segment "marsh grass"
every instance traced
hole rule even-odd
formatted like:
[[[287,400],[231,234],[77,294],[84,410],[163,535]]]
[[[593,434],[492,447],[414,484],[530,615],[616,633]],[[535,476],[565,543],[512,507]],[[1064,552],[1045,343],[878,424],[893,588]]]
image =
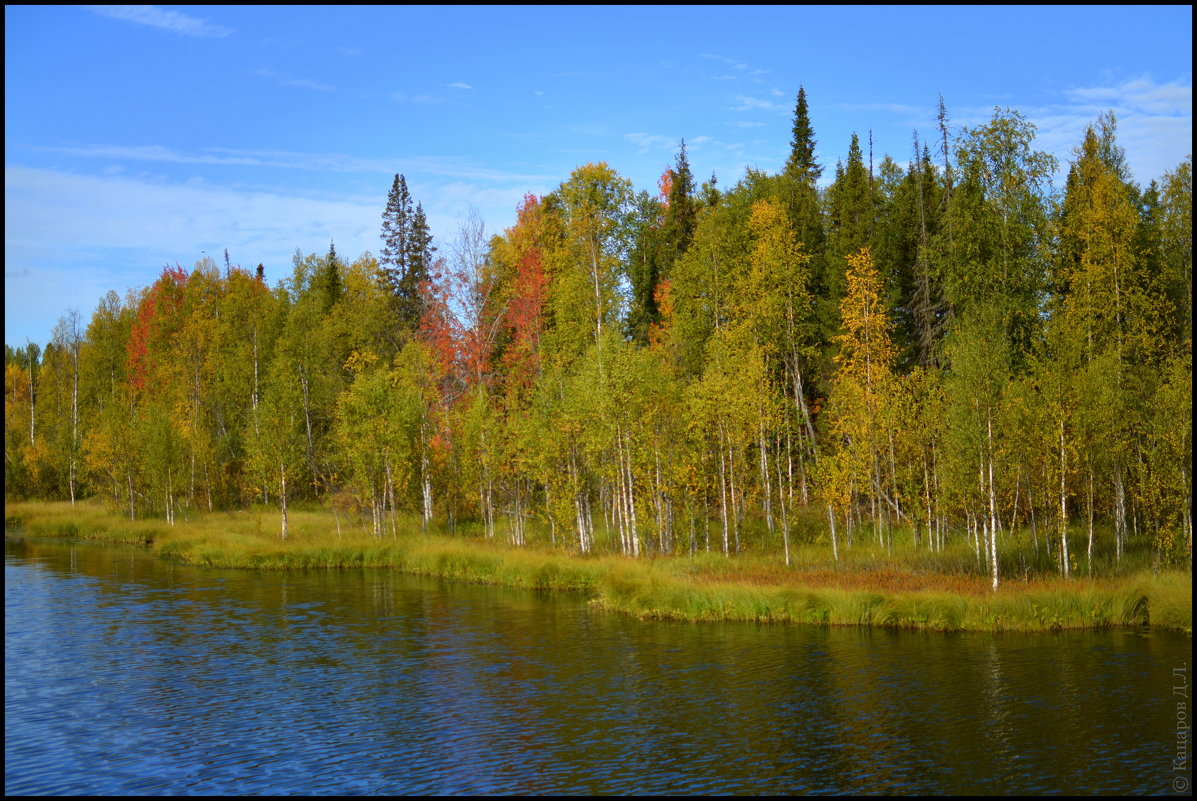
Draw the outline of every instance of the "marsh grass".
[[[610,575],[602,584],[598,603],[604,607],[644,618],[661,618],[696,621],[726,619],[765,622],[797,622],[824,625],[848,625],[941,630],[1025,631],[1148,625],[1191,631],[1191,584],[1186,574],[1172,573],[1111,582],[1061,581],[1045,584],[1011,585],[998,593],[959,594],[935,590],[865,589],[830,586],[804,586],[801,572],[785,587],[726,582],[691,582],[658,575],[638,576],[627,570]]]
[[[1192,588],[1189,573],[1140,571],[1101,578],[1046,578],[1003,562],[1006,580],[997,594],[990,592],[988,578],[976,568],[976,555],[966,543],[956,543],[935,554],[896,540],[893,552],[874,541],[859,542],[833,561],[828,545],[812,540],[794,542],[790,568],[761,540],[730,559],[718,551],[636,560],[615,555],[577,556],[560,543],[550,547],[544,532],[536,532],[535,545],[518,548],[506,545],[501,532],[491,541],[462,527],[456,535],[422,533],[418,517],[399,520],[398,535],[375,538],[365,527],[342,518],[339,535],[331,514],[317,509],[298,509],[289,515],[289,539],[279,539],[277,513],[268,509],[196,515],[171,527],[160,520],[130,521],[94,502],[70,503],[6,503],[6,528],[19,527],[32,536],[61,537],[147,545],[160,557],[201,566],[278,570],[374,567],[470,582],[586,593],[597,607],[640,617],[695,621],[737,620],[776,623],[871,626],[941,630],[1045,630],[1147,625],[1192,631]]]

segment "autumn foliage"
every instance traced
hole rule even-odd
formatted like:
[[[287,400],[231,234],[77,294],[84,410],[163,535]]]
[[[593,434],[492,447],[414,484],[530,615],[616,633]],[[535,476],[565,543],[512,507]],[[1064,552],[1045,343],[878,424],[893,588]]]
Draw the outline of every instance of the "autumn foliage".
[[[155,353],[167,343],[171,335],[177,330],[183,302],[183,288],[187,280],[187,273],[180,266],[164,268],[159,280],[147,290],[138,308],[136,319],[131,330],[127,346],[128,370],[130,387],[136,392],[145,389],[148,382],[152,382],[156,370]]]
[[[76,350],[64,336],[45,350],[13,350],[6,360],[6,483],[14,494],[64,494],[79,486],[134,515],[184,513],[262,503],[278,506],[284,532],[287,499],[327,502],[381,536],[400,536],[405,515],[521,545],[530,536],[581,552],[616,551],[633,556],[710,551],[776,553],[780,567],[806,546],[893,549],[895,541],[940,557],[965,553],[959,573],[1009,579],[1014,570],[1069,575],[1117,567],[1130,556],[1183,562],[1191,552],[1191,161],[1145,190],[1129,181],[1109,117],[1087,132],[1060,202],[1050,184],[1055,160],[1034,149],[1034,127],[1010,109],[960,133],[941,166],[925,150],[905,167],[888,158],[867,168],[857,136],[847,143],[848,162],[822,187],[804,96],[799,97],[791,158],[779,175],[753,169],[724,190],[713,178],[697,190],[683,144],[654,187],[639,191],[606,162],[581,165],[549,193],[524,195],[511,226],[492,236],[472,214],[448,247],[433,249],[422,210],[398,175],[385,214],[383,259],[301,255],[277,286],[205,260],[192,271],[168,267],[139,295],[105,297]]]

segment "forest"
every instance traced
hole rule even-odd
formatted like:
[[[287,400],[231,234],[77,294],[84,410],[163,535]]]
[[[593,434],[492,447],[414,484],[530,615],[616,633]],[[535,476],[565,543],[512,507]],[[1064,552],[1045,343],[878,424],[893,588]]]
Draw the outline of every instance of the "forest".
[[[491,237],[473,215],[443,249],[433,242],[422,206],[397,174],[383,208],[379,255],[296,254],[288,276],[270,287],[264,272],[206,258],[192,268],[166,267],[147,289],[106,295],[89,318],[65,312],[44,351],[32,343],[5,349],[5,495],[13,499],[102,499],[131,518],[186,519],[215,511],[270,506],[280,538],[288,537],[288,504],[328,510],[337,529],[358,526],[383,539],[422,529],[593,554],[773,553],[788,566],[796,544],[825,543],[837,559],[856,546],[938,551],[965,543],[994,589],[1015,560],[1066,578],[1141,552],[1156,566],[1192,567],[1192,156],[1144,188],[1133,182],[1111,112],[1096,119],[1076,145],[1063,188],[1053,187],[1057,159],[1035,148],[1035,126],[1014,109],[996,109],[987,124],[954,129],[941,98],[936,133],[928,142],[915,135],[906,165],[863,149],[857,136],[825,185],[804,90],[795,103],[790,156],[778,175],[750,170],[732,187],[694,177],[683,142],[653,191],[639,190],[605,163],[580,165],[552,193],[525,196],[512,227]]]

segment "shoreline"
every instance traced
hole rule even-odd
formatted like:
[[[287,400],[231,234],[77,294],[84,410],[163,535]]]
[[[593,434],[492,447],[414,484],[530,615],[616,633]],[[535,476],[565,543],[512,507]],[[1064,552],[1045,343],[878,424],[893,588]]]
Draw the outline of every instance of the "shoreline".
[[[287,541],[279,540],[263,516],[250,512],[217,512],[172,527],[160,520],[130,521],[88,502],[74,508],[66,503],[6,504],[6,529],[19,527],[26,536],[142,545],[157,557],[193,566],[267,570],[377,567],[457,581],[587,594],[596,607],[640,618],[696,622],[736,621],[780,624],[847,625],[934,631],[1045,631],[1129,626],[1192,632],[1192,582],[1188,571],[1141,572],[1122,577],[1024,580],[1012,576],[993,594],[985,576],[905,570],[899,566],[858,564],[831,569],[815,564],[788,568],[759,554],[725,557],[720,553],[641,558],[612,555],[584,555],[529,545],[520,547],[466,536],[411,534],[377,539],[361,533],[312,535],[311,523],[330,513],[310,513],[309,527]]]

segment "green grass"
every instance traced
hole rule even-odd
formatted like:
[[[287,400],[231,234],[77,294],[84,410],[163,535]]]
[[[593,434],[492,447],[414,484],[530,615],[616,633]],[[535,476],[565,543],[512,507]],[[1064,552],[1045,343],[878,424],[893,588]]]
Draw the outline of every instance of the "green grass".
[[[365,527],[342,518],[341,534],[327,511],[299,508],[289,514],[289,540],[279,539],[277,513],[272,510],[197,515],[172,527],[160,520],[130,521],[93,502],[77,503],[6,503],[6,527],[21,527],[28,535],[145,544],[161,557],[199,566],[281,570],[290,569],[376,567],[470,582],[586,593],[598,607],[639,617],[694,621],[738,620],[777,623],[870,626],[939,630],[1045,630],[1145,625],[1192,631],[1191,575],[1180,571],[1153,573],[1149,568],[1095,579],[1081,574],[1069,581],[1033,571],[1008,558],[1001,566],[1006,577],[999,592],[993,594],[971,548],[959,542],[934,555],[896,540],[894,553],[863,536],[835,562],[828,545],[809,539],[793,544],[791,568],[781,563],[778,553],[759,543],[730,559],[717,552],[635,560],[613,554],[581,557],[559,544],[554,549],[538,531],[531,546],[517,548],[504,544],[501,531],[493,542],[463,528],[457,535],[422,534],[416,517],[400,521],[399,536],[373,537]]]
[[[626,568],[607,577],[597,602],[604,607],[640,617],[696,621],[729,619],[763,622],[872,626],[942,630],[1026,631],[1149,625],[1191,631],[1191,583],[1186,573],[1147,574],[1130,580],[1095,582],[1079,580],[1027,585],[1014,584],[995,593],[961,594],[930,590],[896,591],[804,586],[802,573],[796,574],[792,585],[774,587],[732,582],[690,583],[657,570]]]

